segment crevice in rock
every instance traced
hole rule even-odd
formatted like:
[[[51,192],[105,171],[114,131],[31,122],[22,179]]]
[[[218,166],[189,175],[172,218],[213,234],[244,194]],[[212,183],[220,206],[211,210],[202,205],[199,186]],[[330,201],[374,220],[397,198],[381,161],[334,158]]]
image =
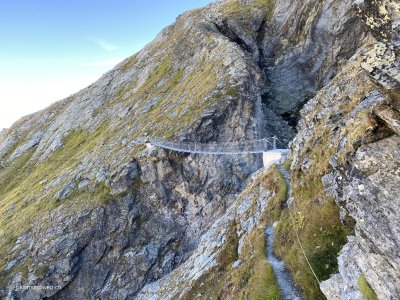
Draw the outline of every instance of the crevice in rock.
[[[108,271],[105,277],[101,287],[98,291],[101,291],[108,283],[111,277],[112,273],[111,269],[110,271]]]
[[[283,120],[287,122],[289,126],[291,126],[296,133],[297,131],[296,127],[301,117],[300,114],[301,109],[305,106],[304,105],[314,96],[312,95],[311,95],[307,97],[301,102],[296,105],[295,108],[280,115],[281,116]]]
[[[386,124],[388,128],[389,128],[395,133],[400,136],[400,112],[388,105],[383,105],[376,107],[373,112],[376,116]]]
[[[258,48],[258,49],[260,56],[260,60],[259,64],[262,70],[264,71],[265,66],[266,68],[266,64],[265,53],[263,47],[262,48],[263,43],[267,30],[266,25],[267,27],[267,23],[266,19],[263,19],[260,26],[256,32],[256,41]]]
[[[227,38],[233,43],[237,44],[240,47],[246,52],[251,53],[253,53],[253,51],[251,47],[244,41],[232,30],[230,28],[226,23],[222,23],[222,25],[218,25],[218,24],[214,22],[214,24],[216,27],[219,33]]]

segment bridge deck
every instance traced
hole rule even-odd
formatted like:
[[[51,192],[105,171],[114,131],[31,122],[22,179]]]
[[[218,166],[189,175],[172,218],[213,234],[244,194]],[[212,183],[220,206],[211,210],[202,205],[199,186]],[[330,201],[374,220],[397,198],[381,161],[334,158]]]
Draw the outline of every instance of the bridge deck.
[[[277,149],[277,141],[275,137],[270,139],[261,139],[257,140],[233,142],[209,143],[185,142],[177,142],[165,141],[153,139],[149,141],[148,145],[150,145],[166,149],[178,152],[197,154],[229,155],[252,154],[271,152],[287,153],[287,148]]]

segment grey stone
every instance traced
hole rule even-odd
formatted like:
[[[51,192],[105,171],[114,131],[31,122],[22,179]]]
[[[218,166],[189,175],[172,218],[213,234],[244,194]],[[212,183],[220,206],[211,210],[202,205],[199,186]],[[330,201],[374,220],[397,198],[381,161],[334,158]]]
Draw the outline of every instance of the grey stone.
[[[333,185],[335,177],[333,173],[329,173],[325,175],[321,178],[322,183],[324,187],[331,187],[329,186]]]
[[[86,179],[81,181],[80,181],[78,185],[78,189],[81,190],[85,189],[89,186],[90,182],[90,180]]]
[[[232,265],[232,269],[236,269],[240,266],[241,266],[243,262],[240,260],[235,261]]]
[[[10,205],[6,208],[7,213],[8,212],[14,209],[16,206],[15,204],[12,204]]]
[[[112,177],[110,181],[111,190],[111,194],[119,194],[127,191],[134,183],[138,178],[139,178],[140,174],[139,166],[136,160],[122,167],[120,171],[114,175]]]
[[[71,182],[66,185],[56,194],[56,198],[60,200],[63,200],[69,196],[74,190],[76,186],[75,182]]]
[[[18,262],[17,260],[13,260],[9,262],[9,264],[8,262],[6,266],[4,266],[4,270],[8,271],[9,270],[13,268]]]

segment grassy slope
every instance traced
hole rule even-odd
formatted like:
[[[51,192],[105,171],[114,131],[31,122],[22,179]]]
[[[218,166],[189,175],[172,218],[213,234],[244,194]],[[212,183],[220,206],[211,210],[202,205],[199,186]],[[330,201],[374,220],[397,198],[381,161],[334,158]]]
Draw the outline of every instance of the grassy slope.
[[[266,20],[271,20],[275,7],[275,3],[271,0],[254,0],[253,2],[243,5],[239,4],[242,2],[239,0],[233,0],[228,2],[227,2],[220,6],[220,10],[225,16],[233,18],[240,18],[241,15],[247,15],[251,14],[251,11],[255,9],[261,10],[265,15]],[[240,22],[245,22],[245,20],[241,19]]]
[[[55,196],[60,186],[44,187],[45,183],[55,180],[60,174],[67,173],[77,167],[80,155],[85,151],[93,147],[92,143],[99,140],[89,138],[90,136],[85,132],[81,130],[71,133],[64,138],[64,147],[59,149],[54,152],[50,159],[42,163],[35,163],[29,160],[36,149],[33,149],[21,156],[1,172],[0,190],[3,192],[0,195],[0,245],[3,250],[0,256],[0,265],[3,266],[6,261],[10,261],[13,257],[10,251],[18,237],[29,232],[32,228],[33,224],[46,216],[48,212],[57,209],[66,214],[100,203],[104,197],[104,188],[99,187],[91,191],[75,192],[62,201],[58,200]],[[42,223],[38,225],[44,230],[53,224]],[[20,265],[19,269],[28,267],[29,260]],[[12,210],[6,209],[15,206]],[[94,133],[93,137],[99,133]]]
[[[223,107],[226,103],[226,94],[223,90],[218,98],[213,97],[218,82],[216,76],[223,68],[220,62],[212,59],[205,54],[195,66],[194,71],[185,73],[183,69],[175,69],[176,64],[172,60],[171,52],[162,54],[159,63],[143,85],[135,91],[136,79],[121,88],[116,97],[108,101],[96,111],[94,117],[108,110],[110,115],[113,115],[112,108],[115,103],[128,107],[140,102],[136,109],[132,110],[130,116],[122,120],[105,118],[95,129],[89,132],[81,129],[69,132],[63,139],[64,146],[58,149],[42,163],[30,160],[36,148],[30,150],[12,162],[9,167],[0,169],[0,249],[0,268],[17,254],[11,252],[17,238],[31,230],[35,222],[41,220],[53,210],[62,211],[64,216],[70,215],[95,205],[103,204],[111,199],[108,187],[103,183],[81,192],[75,192],[62,201],[56,200],[56,193],[76,175],[76,171],[84,158],[91,160],[104,160],[103,163],[109,163],[113,157],[119,157],[119,163],[123,164],[124,160],[130,161],[134,157],[138,156],[143,148],[140,146],[127,149],[122,145],[115,142],[120,138],[131,140],[146,133],[154,137],[171,137],[182,129],[193,127],[193,123],[201,119],[200,115],[207,108],[214,105]],[[134,115],[154,96],[161,96],[156,104],[147,111]],[[27,261],[5,273],[14,273],[27,267],[31,262]],[[134,56],[122,68],[123,72],[134,66],[137,62]],[[19,146],[20,141],[1,157],[6,159]],[[174,37],[184,39],[183,32],[176,32]],[[57,178],[63,178],[58,184],[50,186]],[[44,230],[52,224],[38,224]],[[178,101],[182,96],[190,101]]]

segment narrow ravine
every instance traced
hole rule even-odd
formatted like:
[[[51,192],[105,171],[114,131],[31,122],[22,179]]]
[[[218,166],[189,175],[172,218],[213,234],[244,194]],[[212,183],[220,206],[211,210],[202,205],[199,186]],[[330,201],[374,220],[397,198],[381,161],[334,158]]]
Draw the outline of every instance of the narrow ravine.
[[[283,261],[276,257],[273,250],[274,232],[274,226],[271,226],[265,229],[266,241],[266,250],[267,258],[272,267],[276,277],[278,285],[281,291],[283,300],[300,300],[302,299],[291,277],[289,272],[285,266]],[[288,187],[288,196],[290,191],[290,182],[289,173],[282,166],[277,164],[277,166],[282,175],[283,176]]]

